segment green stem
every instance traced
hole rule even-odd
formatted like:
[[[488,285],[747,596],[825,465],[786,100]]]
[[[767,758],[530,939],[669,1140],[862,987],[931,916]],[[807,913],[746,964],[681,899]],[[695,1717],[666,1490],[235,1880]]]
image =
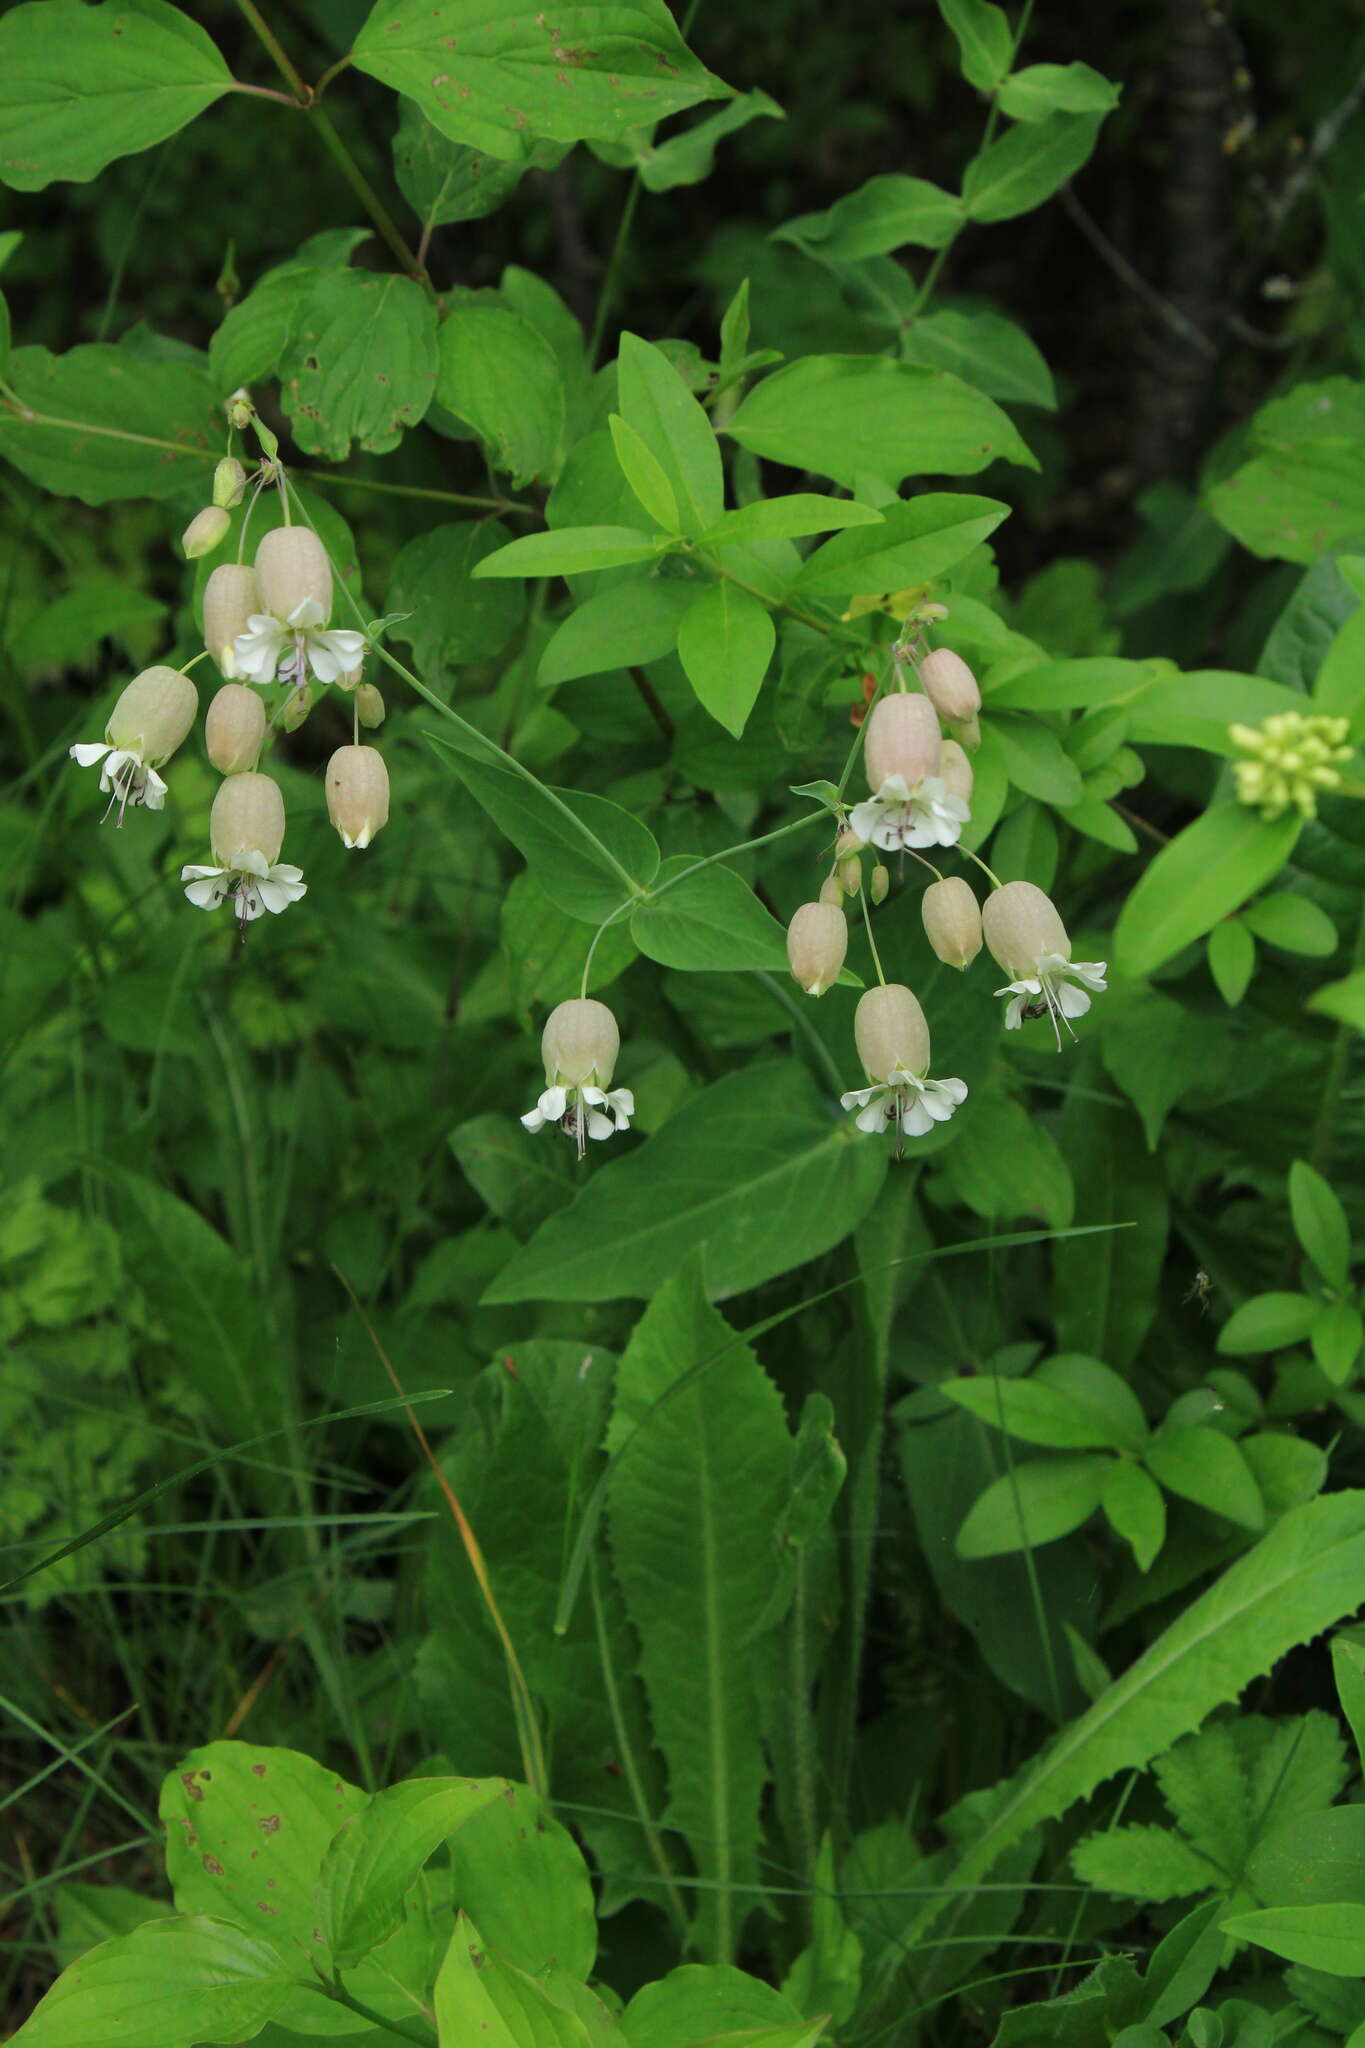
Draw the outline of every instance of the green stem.
[[[873,934],[866,890],[860,888],[859,894],[866,933],[878,981],[881,986],[886,986],[886,980]]]
[[[698,556],[703,565],[719,578],[735,585],[754,597],[767,608],[782,611],[808,627],[828,637],[854,641],[859,637],[849,632],[841,632],[836,622],[823,620],[782,599],[776,599],[747,582],[707,556]]]
[[[621,264],[632,227],[641,189],[638,171],[635,171],[622,210],[602,286],[599,293],[587,355],[588,364],[595,367],[609,316],[615,299]]]
[[[798,1865],[802,1879],[810,1886],[814,1881],[818,1852],[817,1762],[811,1722],[807,1565],[804,1549],[798,1548],[794,1565],[795,1574],[788,1630],[788,1693],[794,1781],[793,1792],[798,1834]],[[813,1897],[807,1901],[807,1935],[813,1936]]]
[[[540,507],[516,501],[461,493],[427,487],[381,481],[346,474],[295,468],[295,475],[313,484],[341,486],[378,493],[490,511],[499,514],[511,512],[539,518]]]
[[[580,1000],[587,997],[591,966],[599,941],[606,929],[615,924],[635,906],[633,901],[617,908],[599,925],[593,936],[586,956],[581,979]]]
[[[1004,886],[996,875],[978,855],[959,844],[958,851],[962,853],[985,873],[995,889],[999,889]]]
[[[806,1013],[806,1004],[793,995],[776,976],[761,970],[756,977],[774,999],[787,1012],[796,1028],[805,1039],[835,1094],[840,1095],[844,1089],[844,1080],[830,1052]]]
[[[421,2048],[436,2048],[437,2035],[434,2029],[417,2029],[398,2020],[386,2018],[352,1996],[341,1984],[338,1976],[329,1984],[318,1983],[310,1986],[326,1998],[365,2019],[368,2024],[378,2027]]]
[[[208,451],[187,448],[182,444],[130,431],[40,413],[27,406],[8,386],[0,386],[0,391],[9,399],[20,424],[61,428],[82,434],[109,438],[168,451],[182,457],[200,456],[216,465],[219,458]]]

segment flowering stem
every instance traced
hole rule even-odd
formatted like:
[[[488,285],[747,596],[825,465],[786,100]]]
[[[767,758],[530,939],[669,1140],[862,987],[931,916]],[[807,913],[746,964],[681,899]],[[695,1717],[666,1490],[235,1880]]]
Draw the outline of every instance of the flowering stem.
[[[434,502],[451,504],[498,513],[518,513],[530,516],[539,516],[539,507],[522,502],[369,479],[340,473],[296,469],[296,475],[313,483],[328,486],[334,485]]]
[[[598,943],[604,932],[636,907],[633,900],[618,907],[600,924],[594,933],[587,952],[582,973],[580,989],[580,999],[587,998],[591,966]]]
[[[760,971],[755,977],[767,990],[772,997],[790,1016],[794,1025],[807,1041],[834,1092],[838,1095],[843,1090],[844,1080],[830,1052],[806,1013],[806,1006],[785,987],[778,977],[766,971]]]
[[[865,928],[875,970],[880,985],[885,986],[886,980],[873,935],[866,890],[860,888],[859,894]]]
[[[994,889],[998,889],[1004,886],[995,874],[979,856],[959,843],[959,851],[981,868],[991,882]]]
[[[192,669],[205,659],[209,658],[209,649],[204,649],[181,666],[180,673],[188,675]]]

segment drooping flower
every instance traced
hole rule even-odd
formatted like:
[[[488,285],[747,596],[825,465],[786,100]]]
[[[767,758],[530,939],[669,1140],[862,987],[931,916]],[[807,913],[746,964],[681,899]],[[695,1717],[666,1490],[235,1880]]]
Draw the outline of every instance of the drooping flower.
[[[980,952],[983,938],[981,913],[975,893],[964,877],[950,876],[934,882],[925,890],[921,899],[921,913],[924,930],[932,949],[941,962],[964,971]]]
[[[324,684],[339,683],[359,669],[365,650],[365,635],[352,629],[328,629],[332,600],[332,577],[326,551],[310,528],[292,526],[273,529],[264,536],[256,553],[254,572],[261,608],[251,613],[232,643],[233,672],[261,686],[279,679],[301,687],[311,674]]]
[[[285,829],[283,794],[269,776],[250,771],[230,776],[220,786],[211,811],[210,834],[214,865],[186,865],[180,873],[188,900],[197,906],[210,911],[230,898],[241,927],[266,912],[277,914],[307,893],[300,868],[278,862]]]
[[[265,710],[261,698],[241,684],[229,682],[222,685],[211,700],[205,719],[205,745],[210,762],[221,774],[231,775],[254,769],[266,734]]]
[[[330,819],[347,849],[366,848],[389,818],[390,783],[384,759],[374,747],[351,745],[337,749],[329,760],[325,781],[326,797]]]
[[[1091,1008],[1091,995],[1106,989],[1106,962],[1072,962],[1070,938],[1055,906],[1043,891],[1027,881],[1013,881],[990,893],[982,910],[983,935],[991,955],[1011,979],[995,993],[1010,996],[1005,1015],[1006,1029],[1017,1029],[1028,1017],[1050,1016],[1059,1051],[1063,1024],[1074,1039],[1070,1019],[1084,1015]]]
[[[239,563],[224,563],[214,569],[205,584],[203,598],[203,621],[205,645],[224,676],[230,679],[236,676],[234,645],[237,636],[246,632],[250,618],[263,609],[254,567]]]
[[[127,807],[142,804],[151,809],[163,808],[167,785],[156,769],[174,753],[192,728],[198,709],[198,692],[192,680],[182,672],[160,664],[142,672],[125,687],[108,718],[104,742],[75,742],[68,751],[82,768],[101,764],[100,788],[111,796],[105,817],[117,806],[120,826]]]
[[[901,692],[879,699],[867,721],[864,759],[872,796],[853,808],[849,826],[858,837],[886,851],[955,844],[970,816],[968,803],[950,790],[942,774],[942,744],[937,717],[927,696]]]
[[[974,718],[981,708],[981,693],[973,672],[963,659],[949,648],[936,648],[926,655],[919,665],[918,680],[940,718],[954,724]]]
[[[548,1123],[558,1124],[575,1142],[579,1158],[584,1157],[587,1139],[602,1140],[627,1129],[634,1110],[633,1092],[623,1089],[608,1092],[619,1048],[619,1032],[612,1012],[603,1004],[587,997],[564,1001],[549,1015],[541,1038],[546,1086],[535,1107],[520,1118],[527,1131],[537,1132]]]
[[[1265,820],[1274,821],[1292,808],[1307,820],[1316,817],[1319,793],[1337,788],[1341,781],[1340,766],[1351,759],[1354,750],[1347,742],[1351,722],[1344,717],[1289,711],[1270,715],[1255,727],[1237,723],[1228,727],[1230,740],[1248,757],[1235,762],[1233,772],[1239,802],[1258,809]]]
[[[871,1086],[843,1093],[840,1105],[846,1110],[857,1107],[857,1128],[876,1135],[894,1123],[899,1148],[904,1136],[925,1136],[936,1123],[948,1120],[967,1097],[967,1086],[960,1078],[930,1079],[930,1036],[923,1010],[910,988],[892,983],[866,990],[855,1013],[855,1044]]]
[[[820,996],[837,980],[843,966],[848,942],[847,921],[842,907],[830,902],[820,901],[801,905],[790,920],[786,940],[790,971],[800,987],[813,996]]]

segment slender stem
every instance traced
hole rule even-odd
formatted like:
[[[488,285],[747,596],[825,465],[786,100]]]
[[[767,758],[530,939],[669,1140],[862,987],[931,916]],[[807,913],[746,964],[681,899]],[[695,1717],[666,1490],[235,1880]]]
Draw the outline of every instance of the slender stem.
[[[296,468],[295,475],[325,487],[335,485],[379,493],[491,511],[497,513],[513,512],[535,517],[540,515],[540,507],[513,500],[488,497],[364,478],[346,474]]]
[[[829,637],[852,640],[859,636],[841,632],[835,622],[823,620],[782,599],[774,599],[707,556],[701,556],[702,564],[718,577],[739,587],[769,608],[782,611],[807,626]]]
[[[337,75],[352,64],[353,60],[351,53],[347,52],[324,71],[313,90],[313,98],[315,102],[321,99],[327,88]]]
[[[175,455],[191,458],[197,457],[217,464],[217,455],[179,443],[130,431],[40,413],[27,406],[6,385],[0,388],[12,402],[11,409],[21,425],[35,425],[61,428],[82,434],[114,439],[169,451]]]
[[[600,939],[605,931],[635,907],[633,901],[617,908],[600,924],[594,933],[586,956],[581,978],[580,999],[587,997],[592,962]]]
[[[792,994],[778,977],[766,971],[760,971],[756,977],[778,1004],[787,1012],[796,1028],[806,1040],[834,1093],[840,1095],[844,1088],[844,1080],[828,1048],[806,1013],[806,1004]]]
[[[297,110],[300,103],[294,96],[275,89],[251,84],[242,81],[234,80],[228,89],[243,94],[273,101]]]
[[[872,931],[871,919],[866,890],[859,889],[859,894],[865,928],[875,970],[880,985],[885,986],[886,980]]]
[[[975,863],[985,873],[992,884],[993,888],[998,889],[1004,886],[995,874],[979,856],[959,844],[958,850]]]
[[[364,2018],[367,2022],[409,2042],[417,2044],[417,2048],[436,2048],[437,2038],[435,2030],[411,2027],[399,2020],[386,2018],[352,1996],[340,1982],[339,1977],[334,1977],[330,1984],[317,1983],[306,1987],[316,1990],[323,1996]]]
[[[605,276],[598,297],[587,355],[589,366],[596,366],[607,322],[615,299],[621,265],[632,227],[641,189],[638,171],[632,174],[631,183],[622,209]]]

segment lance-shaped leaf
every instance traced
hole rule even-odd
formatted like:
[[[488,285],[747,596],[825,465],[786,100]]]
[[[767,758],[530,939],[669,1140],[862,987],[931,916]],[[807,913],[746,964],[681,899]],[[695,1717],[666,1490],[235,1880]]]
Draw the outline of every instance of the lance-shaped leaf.
[[[479,1780],[448,1778],[413,1778],[376,1795],[335,1834],[321,1866],[320,1889],[323,1928],[337,1965],[348,1969],[393,1932],[402,1919],[404,1899],[435,1850],[499,1797],[515,1796],[515,1789],[498,1779]]]
[[[944,574],[971,553],[1008,516],[1008,506],[993,499],[957,493],[927,493],[889,507],[882,524],[875,529],[841,534],[810,555],[797,581],[802,590],[841,596],[897,590]]]
[[[701,705],[737,739],[741,736],[761,688],[775,646],[776,634],[771,614],[760,600],[730,581],[712,584],[697,595],[680,622],[677,645],[680,661]]]
[[[198,1915],[151,1920],[130,1934],[99,1944],[65,1970],[12,2040],[20,2048],[189,2048],[208,2040],[248,2042],[286,2006],[295,1986],[276,1948],[230,1923]]]
[[[1223,803],[1207,812],[1163,846],[1124,904],[1115,931],[1115,972],[1132,979],[1149,975],[1267,885],[1289,860],[1303,821],[1294,813],[1269,823],[1247,806]]]

